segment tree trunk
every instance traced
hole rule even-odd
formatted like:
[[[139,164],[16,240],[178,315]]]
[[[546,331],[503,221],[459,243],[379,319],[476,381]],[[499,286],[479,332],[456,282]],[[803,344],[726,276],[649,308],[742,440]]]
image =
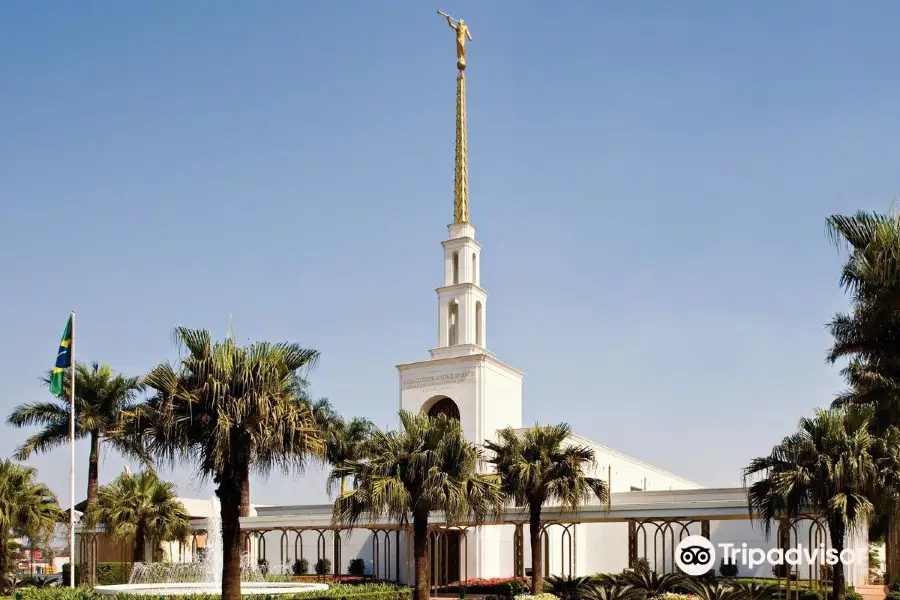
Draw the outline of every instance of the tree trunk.
[[[145,562],[145,551],[146,543],[144,529],[142,525],[138,524],[135,531],[134,550],[133,562]]]
[[[90,446],[87,489],[86,507],[83,519],[82,536],[87,528],[92,530],[95,526],[99,483],[99,452],[100,440],[98,431],[90,431]],[[93,540],[92,535],[87,537],[85,557],[86,573],[82,574],[86,582],[91,584],[95,583],[96,566]]]
[[[243,486],[249,475],[249,464],[233,465],[231,470],[222,474],[216,493],[220,500],[221,510],[223,557],[222,572],[222,600],[241,600],[241,561],[242,545],[240,519],[242,490]]]
[[[542,593],[543,587],[543,556],[541,541],[541,502],[532,503],[529,512],[529,527],[531,551],[531,564],[532,570],[531,595],[538,595]]]
[[[250,517],[250,480],[248,476],[247,478],[243,483],[241,487],[240,504],[240,517]]]
[[[341,495],[345,494],[347,490],[346,481],[346,477],[342,477],[340,483],[340,491]]]
[[[838,561],[833,567],[832,593],[831,600],[844,600],[845,596],[845,579],[844,566],[842,562]],[[839,520],[835,520],[829,524],[829,529],[831,540],[831,546],[839,555],[844,549],[844,539],[846,531],[843,523]]]
[[[6,543],[9,535],[7,531],[3,528],[0,528],[0,577],[6,574],[8,564],[7,547]]]
[[[417,515],[413,514],[414,546],[414,565],[415,569],[414,596],[414,600],[428,600],[430,596],[428,541],[428,515]]]
[[[885,584],[889,585],[900,579],[900,513],[891,513],[888,518],[885,554]]]

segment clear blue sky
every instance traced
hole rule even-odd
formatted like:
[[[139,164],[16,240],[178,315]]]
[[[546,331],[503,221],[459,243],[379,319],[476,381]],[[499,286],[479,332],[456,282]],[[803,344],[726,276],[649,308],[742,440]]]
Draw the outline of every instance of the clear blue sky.
[[[441,243],[452,215],[455,43],[437,8],[465,18],[474,34],[468,50],[472,220],[484,245],[482,283],[490,294],[489,345],[499,358],[526,371],[524,422],[571,421],[578,433],[712,487],[739,485],[741,467],[792,430],[800,416],[829,403],[842,382],[823,357],[830,342],[823,325],[847,303],[836,283],[842,258],[823,234],[825,215],[864,208],[886,210],[898,190],[900,143],[895,41],[900,5],[892,1],[626,2],[268,2],[225,5],[213,2],[19,2],[0,5],[0,332],[0,408],[5,416],[19,402],[47,398],[37,379],[52,363],[68,310],[77,309],[76,358],[105,362],[130,375],[176,355],[169,336],[174,325],[209,328],[224,337],[231,313],[237,339],[291,340],[322,351],[313,389],[344,412],[394,426],[399,402],[396,364],[424,359],[436,340],[435,289],[442,281]],[[253,487],[256,503],[324,501],[323,476],[318,471]],[[30,461],[64,501],[68,498],[66,449]],[[184,496],[212,493],[183,469],[171,475]],[[27,433],[0,425],[0,455],[10,454]],[[100,476],[107,482],[123,469],[120,459],[108,452]],[[84,495],[86,448],[79,446],[78,496]]]

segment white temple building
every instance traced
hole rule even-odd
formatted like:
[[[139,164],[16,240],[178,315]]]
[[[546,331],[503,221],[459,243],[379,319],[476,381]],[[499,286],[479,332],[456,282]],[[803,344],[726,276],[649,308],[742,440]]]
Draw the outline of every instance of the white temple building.
[[[593,476],[607,480],[611,492],[608,504],[585,506],[573,515],[553,506],[545,507],[544,572],[550,575],[583,575],[620,572],[644,558],[658,572],[674,572],[674,548],[687,535],[704,535],[716,545],[729,543],[767,550],[779,547],[776,533],[767,541],[759,523],[751,519],[744,488],[706,489],[696,483],[575,434],[570,441],[593,448],[598,462]],[[475,239],[475,227],[467,221],[451,223],[438,272],[443,284],[437,290],[437,343],[426,360],[399,365],[399,407],[415,413],[444,413],[459,419],[468,440],[480,444],[504,427],[522,428],[522,393],[525,374],[490,353],[487,343],[487,294],[481,278],[481,246]],[[331,504],[299,506],[254,506],[255,515],[241,520],[252,562],[265,557],[271,572],[290,572],[295,560],[306,558],[311,574],[318,559],[328,558],[334,573],[346,573],[349,560],[363,558],[367,574],[411,584],[413,573],[411,549],[402,526],[392,522],[368,523],[351,531],[333,527]],[[512,507],[504,518],[484,525],[462,524],[453,530],[443,527],[441,514],[431,516],[435,532],[431,551],[434,586],[466,579],[523,576],[530,572],[527,515]],[[829,545],[826,527],[808,519],[795,523],[781,547]],[[845,567],[849,584],[864,584],[869,566],[865,562]],[[771,564],[750,567],[738,564],[740,577],[774,577]],[[197,539],[190,548],[168,543],[166,553],[173,560],[192,560]],[[822,578],[820,560],[816,566],[802,566],[794,570],[800,579]],[[867,557],[867,540],[865,534],[847,540],[858,556]],[[719,569],[719,558],[711,568]]]
[[[706,489],[696,483],[575,434],[571,442],[593,448],[598,462],[593,476],[607,480],[611,492],[609,504],[584,506],[573,515],[550,505],[543,510],[547,525],[544,542],[544,574],[579,575],[620,572],[644,557],[657,572],[675,571],[674,549],[686,535],[704,535],[716,545],[729,543],[767,550],[779,547],[776,533],[767,541],[759,523],[751,519],[744,488]],[[443,242],[442,286],[437,289],[438,311],[437,343],[427,360],[399,365],[399,407],[414,413],[444,413],[459,419],[467,439],[478,444],[495,437],[498,430],[508,427],[522,428],[522,396],[524,373],[499,359],[487,349],[487,292],[481,285],[481,246],[475,239],[475,227],[467,221],[450,224],[448,239]],[[369,523],[350,532],[332,530],[332,505],[256,507],[256,516],[242,520],[242,527],[252,534],[247,546],[254,554],[286,569],[302,555],[313,565],[321,556],[329,559],[336,571],[344,572],[352,558],[364,558],[368,573],[408,584],[413,579],[412,556],[404,532],[396,532],[397,523]],[[441,515],[431,517],[436,529],[432,551],[433,584],[441,585],[465,579],[522,576],[530,573],[527,515],[512,507],[504,519],[484,525],[465,524],[459,529],[443,529]],[[829,545],[827,528],[808,519],[795,524],[782,547]],[[738,564],[740,577],[773,577],[772,565],[764,564],[751,568]],[[868,567],[866,562],[846,567],[848,584],[864,584]],[[867,557],[867,537],[863,534],[847,541],[860,557]],[[819,567],[802,566],[796,569],[799,579],[820,578]],[[340,543],[335,545],[335,533],[340,533]]]
[[[562,512],[559,507],[545,506],[544,573],[552,575],[584,575],[621,572],[645,558],[657,572],[674,572],[675,546],[687,535],[704,535],[715,544],[730,543],[767,550],[780,547],[815,546],[829,542],[825,526],[805,519],[786,529],[789,539],[765,539],[760,524],[751,518],[744,488],[706,489],[696,483],[574,434],[571,442],[593,447],[598,462],[593,476],[607,480],[611,491],[609,503],[585,506],[575,514]],[[398,365],[398,407],[414,413],[445,413],[459,419],[467,439],[479,445],[505,427],[523,428],[522,396],[525,374],[489,351],[487,293],[490,270],[482,271],[482,249],[469,216],[465,62],[460,63],[457,78],[457,125],[455,167],[454,219],[435,266],[437,312],[436,342],[427,359]],[[331,504],[300,506],[255,506],[255,515],[241,520],[252,563],[265,558],[270,572],[289,571],[297,559],[307,559],[311,573],[318,559],[328,558],[335,573],[346,573],[350,559],[363,558],[368,575],[409,584],[414,573],[406,525],[388,521],[358,525],[352,532],[333,526]],[[432,583],[439,586],[465,579],[526,576],[530,568],[527,515],[512,507],[503,518],[486,524],[459,524],[447,529],[440,514],[433,514]],[[196,520],[197,537],[187,546],[169,545],[165,554],[173,561],[195,560],[206,520]],[[865,561],[845,567],[848,584],[863,584],[869,567]],[[773,577],[772,565],[738,565],[739,576]],[[867,557],[867,539],[863,533],[847,543],[860,556]],[[797,568],[797,577],[821,579],[821,560],[817,566]],[[559,421],[572,421],[576,415],[561,415]],[[719,558],[711,567],[718,570]]]

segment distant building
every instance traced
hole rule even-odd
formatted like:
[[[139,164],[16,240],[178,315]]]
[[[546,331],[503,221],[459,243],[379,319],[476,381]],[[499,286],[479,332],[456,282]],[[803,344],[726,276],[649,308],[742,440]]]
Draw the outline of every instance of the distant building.
[[[195,533],[191,538],[183,542],[164,542],[160,544],[162,552],[162,562],[192,562],[202,555],[206,544],[206,528],[208,519],[212,513],[212,502],[208,499],[184,498],[180,497],[176,499],[182,503],[188,515]],[[80,524],[76,526],[77,537],[76,544],[76,560],[82,564],[89,543],[94,545],[97,562],[134,563],[134,546],[130,540],[122,541],[105,532],[102,527],[98,527],[91,533],[85,533]],[[144,554],[149,562],[153,549],[153,540],[147,540]],[[86,500],[76,505],[76,514],[80,517],[86,507]],[[251,516],[256,514],[256,505],[251,507]]]

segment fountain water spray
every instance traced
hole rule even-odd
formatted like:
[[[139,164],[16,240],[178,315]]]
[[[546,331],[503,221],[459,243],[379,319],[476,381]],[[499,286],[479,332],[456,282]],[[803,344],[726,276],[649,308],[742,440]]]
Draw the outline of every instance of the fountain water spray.
[[[139,595],[155,595],[220,594],[223,568],[223,550],[220,502],[214,497],[210,502],[211,516],[207,519],[206,536],[203,558],[199,562],[181,563],[134,563],[128,585],[95,586],[95,591],[102,595],[128,594]],[[280,595],[328,589],[326,584],[266,582],[258,566],[254,564],[249,552],[242,552],[240,564],[243,595]],[[284,573],[289,573],[289,565],[284,565],[280,568]]]
[[[217,498],[213,497],[210,502],[211,508],[211,515],[207,520],[207,527],[206,550],[203,562],[204,566],[203,573],[204,577],[203,581],[207,583],[215,583],[221,585],[222,579],[223,557],[221,513],[221,508],[220,503]]]

